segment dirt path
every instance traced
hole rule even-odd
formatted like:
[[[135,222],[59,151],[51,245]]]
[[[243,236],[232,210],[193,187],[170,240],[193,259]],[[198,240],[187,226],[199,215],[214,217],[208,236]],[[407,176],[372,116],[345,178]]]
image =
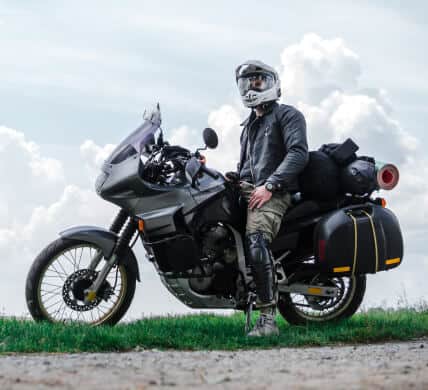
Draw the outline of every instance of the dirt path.
[[[428,339],[413,342],[380,344],[381,345],[286,349],[234,352],[165,352],[154,350],[138,351],[127,353],[88,354],[28,355],[0,356],[0,386],[1,390],[12,389],[145,389],[170,387],[186,389],[191,388],[256,389],[313,389],[318,388],[347,389],[365,389],[369,388],[382,389],[428,389]]]

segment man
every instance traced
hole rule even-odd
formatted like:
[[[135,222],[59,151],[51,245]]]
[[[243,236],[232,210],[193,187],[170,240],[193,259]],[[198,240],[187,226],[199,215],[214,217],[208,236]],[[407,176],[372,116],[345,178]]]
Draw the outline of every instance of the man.
[[[260,317],[248,336],[265,336],[279,333],[275,320],[277,298],[276,278],[272,256],[269,245],[280,229],[282,219],[290,204],[291,194],[298,191],[297,177],[304,168],[308,160],[308,150],[306,134],[306,125],[304,117],[296,108],[275,102],[281,97],[280,81],[276,70],[260,61],[246,61],[236,69],[236,80],[243,104],[252,110],[249,116],[242,124],[240,163],[234,177],[239,177],[241,195],[247,204],[246,243],[246,258],[251,268],[255,284],[257,296],[256,307],[260,308]]]

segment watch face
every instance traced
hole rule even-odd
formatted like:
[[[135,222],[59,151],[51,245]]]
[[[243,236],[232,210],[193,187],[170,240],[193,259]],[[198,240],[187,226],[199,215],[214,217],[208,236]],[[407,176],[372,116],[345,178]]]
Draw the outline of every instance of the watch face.
[[[271,183],[267,183],[266,186],[265,186],[268,191],[272,192],[273,190],[273,184]]]

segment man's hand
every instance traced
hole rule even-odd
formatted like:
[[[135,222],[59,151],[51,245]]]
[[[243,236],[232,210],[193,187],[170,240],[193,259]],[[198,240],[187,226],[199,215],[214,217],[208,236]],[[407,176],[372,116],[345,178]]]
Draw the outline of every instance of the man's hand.
[[[251,211],[255,208],[260,208],[267,202],[271,199],[272,195],[272,193],[266,189],[264,185],[258,187],[257,186],[251,194],[248,206]]]

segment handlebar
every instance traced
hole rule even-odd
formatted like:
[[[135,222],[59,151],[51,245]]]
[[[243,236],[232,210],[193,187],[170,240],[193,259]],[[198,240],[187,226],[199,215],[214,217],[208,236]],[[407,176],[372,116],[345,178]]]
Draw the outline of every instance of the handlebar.
[[[204,165],[202,163],[200,170],[205,173],[211,177],[215,180],[217,180],[219,178],[219,174],[213,170],[212,170],[208,168]]]
[[[205,173],[213,179],[215,180],[219,179],[221,175],[212,169],[206,167],[198,153],[193,155],[183,148],[179,147],[173,147],[170,146],[162,148],[150,157],[145,167],[145,174],[147,177],[148,181],[155,182],[166,183],[168,180],[168,176],[181,172],[185,173],[189,181],[191,181],[193,185],[198,173]],[[154,159],[157,154],[158,157]]]

